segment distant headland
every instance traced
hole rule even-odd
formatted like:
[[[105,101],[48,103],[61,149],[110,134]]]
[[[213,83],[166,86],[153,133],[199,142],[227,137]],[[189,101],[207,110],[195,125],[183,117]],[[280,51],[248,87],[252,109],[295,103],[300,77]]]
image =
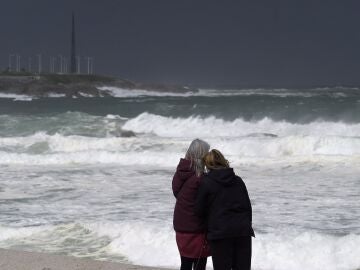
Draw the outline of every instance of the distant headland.
[[[193,92],[197,92],[197,89],[184,86],[156,83],[144,83],[132,81],[104,75],[86,74],[40,74],[24,72],[5,72],[0,73],[0,92],[6,94],[25,95],[39,98],[43,97],[47,97],[51,95],[56,95],[66,97],[85,97],[89,96],[94,97],[98,97],[111,96],[111,92],[100,88],[105,87],[113,87],[130,90],[142,90],[160,92],[171,92],[176,93]]]

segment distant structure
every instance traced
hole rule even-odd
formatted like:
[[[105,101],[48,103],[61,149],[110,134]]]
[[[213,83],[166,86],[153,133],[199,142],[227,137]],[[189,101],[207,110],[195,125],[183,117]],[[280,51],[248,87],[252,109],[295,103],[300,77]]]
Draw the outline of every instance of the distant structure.
[[[71,47],[70,64],[70,73],[74,74],[75,73],[77,72],[76,59],[76,49],[75,32],[75,17],[73,12],[72,14],[72,30],[71,43]]]
[[[72,24],[71,39],[70,58],[64,57],[64,54],[58,54],[57,56],[47,55],[40,52],[35,55],[28,55],[27,67],[26,69],[24,63],[26,58],[18,53],[14,53],[8,54],[8,67],[3,71],[9,73],[21,73],[25,74],[27,73],[42,74],[46,73],[55,74],[81,74],[81,63],[84,63],[83,74],[92,75],[94,71],[94,57],[90,56],[84,57],[80,57],[80,55],[76,55],[76,44],[75,21],[75,15],[72,11]],[[48,64],[44,69],[43,60]],[[20,64],[23,63],[23,66]],[[1,69],[0,73],[2,73]]]

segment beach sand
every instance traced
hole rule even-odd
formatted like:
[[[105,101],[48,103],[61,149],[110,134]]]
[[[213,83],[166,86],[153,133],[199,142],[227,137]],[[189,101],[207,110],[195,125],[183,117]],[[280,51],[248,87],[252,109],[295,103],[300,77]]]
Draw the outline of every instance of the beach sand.
[[[154,268],[127,264],[108,262],[65,256],[33,252],[29,252],[12,250],[0,249],[0,269],[3,270],[131,270],[145,270],[160,269],[158,268]]]

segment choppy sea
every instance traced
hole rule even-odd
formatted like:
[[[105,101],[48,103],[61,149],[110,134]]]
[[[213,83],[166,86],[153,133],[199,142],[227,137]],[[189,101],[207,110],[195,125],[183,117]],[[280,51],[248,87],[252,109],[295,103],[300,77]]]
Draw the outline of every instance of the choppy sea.
[[[177,268],[180,263],[172,227],[172,214],[175,201],[171,189],[172,176],[179,160],[184,154],[191,140],[198,138],[208,141],[212,147],[221,150],[247,185],[253,206],[253,224],[257,236],[253,241],[253,268],[257,270],[294,270],[301,269],[352,270],[360,268],[360,89],[339,87],[301,90],[283,89],[202,90],[198,93],[161,93],[111,88],[114,97],[65,98],[58,96],[37,99],[32,97],[0,94],[0,247],[63,254],[144,265]]]

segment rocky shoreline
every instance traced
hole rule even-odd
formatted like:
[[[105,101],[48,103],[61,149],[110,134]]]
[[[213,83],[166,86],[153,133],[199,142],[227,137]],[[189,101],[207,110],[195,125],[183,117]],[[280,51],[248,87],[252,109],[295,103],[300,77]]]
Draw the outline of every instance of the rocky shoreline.
[[[97,75],[82,75],[60,74],[46,74],[42,75],[0,75],[0,93],[7,94],[32,96],[37,98],[53,96],[74,97],[85,97],[89,96],[94,97],[98,97],[111,96],[111,91],[103,90],[98,89],[106,86],[129,90],[141,90],[157,92],[183,93],[190,92],[195,92],[199,91],[196,89],[178,85],[160,84],[135,82],[128,80],[120,79],[112,77]]]

